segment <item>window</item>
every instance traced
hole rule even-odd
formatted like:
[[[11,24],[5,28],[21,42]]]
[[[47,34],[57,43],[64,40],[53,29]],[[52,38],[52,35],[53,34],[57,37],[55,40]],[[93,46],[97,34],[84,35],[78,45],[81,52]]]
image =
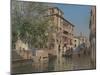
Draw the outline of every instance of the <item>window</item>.
[[[76,43],[76,40],[75,41]]]
[[[67,31],[63,31],[64,34],[68,35],[68,32]]]
[[[49,58],[47,57],[43,57],[43,59]]]
[[[75,46],[76,48],[76,43]]]

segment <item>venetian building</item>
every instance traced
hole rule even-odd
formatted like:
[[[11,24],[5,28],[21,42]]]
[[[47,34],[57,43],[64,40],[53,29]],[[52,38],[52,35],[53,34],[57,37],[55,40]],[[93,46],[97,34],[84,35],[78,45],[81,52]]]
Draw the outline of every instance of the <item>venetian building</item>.
[[[78,48],[80,44],[80,40],[78,36],[74,36],[73,41],[73,49],[74,49]]]
[[[73,38],[74,33],[73,35],[74,31],[74,25],[64,18],[64,13],[63,13],[61,9],[60,11],[60,9],[56,7],[51,7],[53,8],[49,8],[49,12],[48,13],[50,17],[51,15],[52,20],[53,24],[52,22],[53,27],[55,27],[55,32],[52,33],[53,35],[52,39],[53,37],[52,41],[53,40],[52,42],[54,42],[53,46],[54,44],[54,49],[58,55],[59,52],[60,53],[64,52],[63,51],[63,48],[66,47],[66,48],[70,48],[74,45],[72,44]]]
[[[74,32],[74,25],[70,22],[67,20],[63,18],[63,36],[62,34],[63,41],[62,39],[63,43],[64,44],[62,45],[67,47],[67,50],[70,50],[68,49],[73,48],[73,44]]]
[[[53,31],[49,31],[52,33],[48,33],[52,35],[50,36],[49,37],[49,43],[50,49],[54,50],[52,52],[55,54],[53,55],[58,55],[58,53],[61,53],[62,41],[62,27],[63,21],[61,17],[63,17],[63,13],[64,14],[59,8],[55,7],[50,7],[48,10],[48,15],[49,15],[51,19],[50,22],[52,28],[53,26]]]
[[[90,26],[89,24],[90,32],[90,38],[89,36],[90,43],[91,57],[91,61],[94,68],[96,67],[96,7],[94,6],[93,5],[91,9],[90,22]]]

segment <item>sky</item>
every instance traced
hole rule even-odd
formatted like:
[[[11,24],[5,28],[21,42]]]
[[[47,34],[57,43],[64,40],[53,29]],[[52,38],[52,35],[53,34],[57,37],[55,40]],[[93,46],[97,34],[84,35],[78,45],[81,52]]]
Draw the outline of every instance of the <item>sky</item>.
[[[55,4],[55,6],[61,9],[64,13],[64,18],[70,22],[74,25],[75,25],[75,30],[74,28],[75,33],[74,31],[75,35],[79,35],[81,31],[83,34],[84,35],[88,37],[89,37],[89,26],[90,16],[91,6],[87,5],[78,5],[64,4]]]

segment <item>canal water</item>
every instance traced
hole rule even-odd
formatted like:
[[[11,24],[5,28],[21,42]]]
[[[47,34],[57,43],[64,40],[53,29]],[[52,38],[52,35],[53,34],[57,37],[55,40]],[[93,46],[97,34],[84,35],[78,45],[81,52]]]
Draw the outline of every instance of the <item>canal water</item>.
[[[58,71],[62,71],[77,70],[88,69],[92,69],[90,58],[90,55],[85,55],[83,54],[79,56],[75,54],[74,53],[71,57],[69,56],[64,57],[60,55],[59,55],[55,58],[52,59],[48,61],[40,61],[36,63],[32,62],[26,65],[26,64],[23,66],[21,65],[17,67],[14,67],[12,70],[13,73],[30,73],[45,72],[49,72]]]

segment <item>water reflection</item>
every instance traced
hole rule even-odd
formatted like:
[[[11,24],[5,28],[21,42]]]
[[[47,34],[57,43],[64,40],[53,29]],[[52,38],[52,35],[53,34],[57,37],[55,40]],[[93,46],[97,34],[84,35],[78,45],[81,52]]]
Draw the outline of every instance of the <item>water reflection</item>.
[[[40,62],[36,64],[38,65],[34,64],[35,65],[34,69],[36,69],[32,71],[35,72],[40,72],[53,71],[60,71],[71,70],[84,69],[90,69],[91,67],[90,60],[90,56],[88,55],[82,55],[79,57],[78,55],[74,55],[74,53],[72,57],[68,56],[70,57],[64,57],[59,54],[56,58],[52,59],[51,59],[47,62]]]
[[[15,66],[14,71],[15,69],[14,73],[22,73],[23,72],[24,73],[28,72],[26,73],[33,72],[43,72],[58,71],[72,70],[85,69],[91,69],[92,68],[90,62],[90,55],[87,55],[81,54],[80,57],[77,55],[75,54],[77,53],[73,54],[72,56],[66,56],[64,57],[60,54],[58,54],[58,56],[54,58],[50,59],[48,57],[49,60],[48,61],[44,60],[35,62],[34,60],[32,63],[30,63],[29,67],[31,65],[30,69],[27,65],[27,68],[25,65],[25,67],[21,65],[18,67],[17,66],[17,70]],[[21,71],[22,72],[19,72],[19,68],[22,68]]]
[[[68,70],[72,70],[73,63],[72,62],[72,58],[67,57],[69,58],[67,58],[61,57],[61,59],[57,59],[56,57],[56,59],[52,61],[53,60],[50,61],[48,66],[50,67],[48,67],[49,71],[59,71]]]
[[[57,71],[68,70],[72,70],[73,68],[72,58],[68,57],[68,58],[58,56],[57,58],[52,59],[47,62],[46,61],[42,61],[37,63],[34,63],[32,64],[33,68],[33,72],[42,72],[53,71]]]
[[[32,63],[33,71],[31,72],[44,72],[48,70],[48,63],[44,61],[41,62],[41,61],[37,63]]]

